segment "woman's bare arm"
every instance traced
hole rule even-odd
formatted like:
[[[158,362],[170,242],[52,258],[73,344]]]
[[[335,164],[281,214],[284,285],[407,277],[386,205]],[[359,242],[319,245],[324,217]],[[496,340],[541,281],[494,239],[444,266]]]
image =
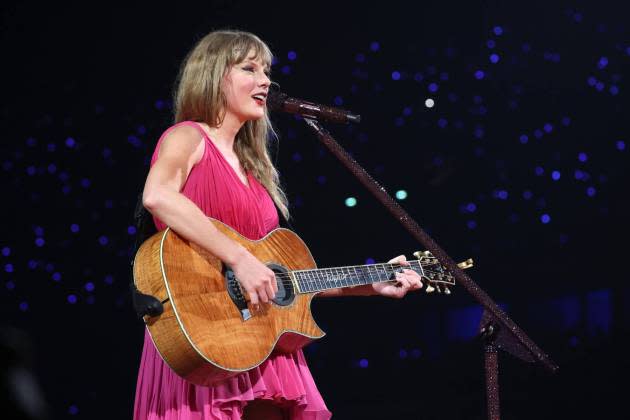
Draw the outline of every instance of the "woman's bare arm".
[[[277,287],[274,274],[243,247],[220,232],[194,203],[180,192],[184,185],[194,165],[199,162],[203,154],[205,145],[198,131],[194,127],[182,126],[172,130],[162,142],[157,159],[149,172],[143,192],[143,205],[156,217],[185,239],[194,242],[232,267],[241,284],[248,294],[253,305],[260,300],[265,302],[274,297]]]

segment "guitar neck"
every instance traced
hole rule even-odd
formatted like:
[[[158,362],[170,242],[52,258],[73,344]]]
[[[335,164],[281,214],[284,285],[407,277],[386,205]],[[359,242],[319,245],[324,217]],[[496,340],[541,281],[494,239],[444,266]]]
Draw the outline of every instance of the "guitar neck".
[[[400,272],[404,269],[411,269],[424,277],[424,271],[421,264],[418,260],[408,261],[410,265],[403,265],[396,263],[390,263],[376,264],[307,270],[296,270],[289,273],[296,282],[300,293],[309,293],[322,291],[331,289],[351,287],[395,280],[395,273]]]

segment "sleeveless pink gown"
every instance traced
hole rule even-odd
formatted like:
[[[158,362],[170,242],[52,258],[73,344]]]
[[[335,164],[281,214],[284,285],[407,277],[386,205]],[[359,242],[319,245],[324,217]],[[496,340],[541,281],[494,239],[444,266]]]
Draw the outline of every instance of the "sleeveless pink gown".
[[[134,420],[163,420],[240,419],[245,405],[255,399],[265,399],[288,409],[292,419],[317,420],[329,419],[331,415],[318,391],[301,350],[291,354],[273,355],[258,367],[231,378],[211,387],[198,386],[186,381],[173,372],[163,360],[145,330],[144,344],[137,382],[134,411]],[[267,191],[252,175],[248,174],[249,187],[245,185],[199,125],[191,121],[185,121],[168,128],[159,139],[151,163],[155,162],[162,140],[171,129],[180,125],[190,125],[196,127],[203,135],[205,146],[203,158],[192,170],[181,192],[194,202],[207,216],[220,220],[250,239],[259,239],[278,226],[278,213]],[[156,227],[160,230],[167,226],[155,219]]]

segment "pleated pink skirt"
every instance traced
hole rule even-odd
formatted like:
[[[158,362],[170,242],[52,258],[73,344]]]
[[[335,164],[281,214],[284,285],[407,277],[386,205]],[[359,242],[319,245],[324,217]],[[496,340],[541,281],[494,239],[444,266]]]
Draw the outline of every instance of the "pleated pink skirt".
[[[300,420],[328,420],[331,416],[316,386],[301,350],[288,354],[273,355],[258,367],[243,373],[210,387],[199,386],[186,381],[173,372],[160,355],[146,331],[136,390],[134,413],[134,420],[203,420],[207,419],[236,420],[241,418],[245,404],[255,399],[269,400],[275,405],[286,408],[291,415],[291,419]]]

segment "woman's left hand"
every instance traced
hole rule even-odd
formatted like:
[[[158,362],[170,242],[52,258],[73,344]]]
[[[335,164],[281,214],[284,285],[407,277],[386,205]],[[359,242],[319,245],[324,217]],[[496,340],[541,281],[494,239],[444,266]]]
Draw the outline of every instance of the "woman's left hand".
[[[420,275],[414,271],[409,269],[403,269],[402,273],[396,272],[395,277],[396,282],[384,282],[371,284],[377,294],[388,297],[397,298],[401,298],[405,296],[408,291],[422,288],[423,286]],[[406,258],[403,254],[387,262],[389,263],[397,263],[404,266],[409,266],[410,264],[406,260]]]

